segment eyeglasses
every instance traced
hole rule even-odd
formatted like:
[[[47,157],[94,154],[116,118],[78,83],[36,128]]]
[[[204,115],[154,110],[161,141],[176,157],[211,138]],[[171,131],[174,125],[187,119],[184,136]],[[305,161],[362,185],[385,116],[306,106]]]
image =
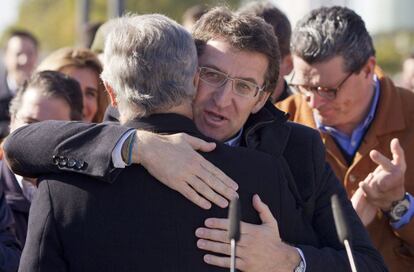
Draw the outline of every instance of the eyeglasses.
[[[230,77],[230,76],[222,72],[212,68],[206,67],[199,67],[199,72],[200,80],[213,87],[218,88],[222,87],[226,84],[228,80],[232,80],[232,89],[235,94],[245,97],[256,97],[256,95],[264,90],[264,86],[260,87],[255,83],[245,80],[237,78]]]
[[[314,92],[318,94],[320,96],[329,100],[334,100],[336,97],[338,92],[342,86],[350,77],[354,72],[350,72],[337,86],[338,87],[329,88],[331,87],[316,86],[312,86],[301,84],[296,84],[290,83],[287,85],[297,92],[301,94],[306,96],[310,94],[308,93]],[[290,82],[292,82],[292,81],[294,77],[294,73],[293,72]]]

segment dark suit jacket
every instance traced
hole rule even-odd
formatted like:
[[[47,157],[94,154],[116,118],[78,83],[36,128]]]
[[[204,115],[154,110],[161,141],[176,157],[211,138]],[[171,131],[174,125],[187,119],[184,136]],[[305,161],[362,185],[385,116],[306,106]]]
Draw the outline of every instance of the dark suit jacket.
[[[13,221],[13,217],[11,212],[6,202],[2,184],[0,182],[0,271],[9,272],[13,272],[17,270],[21,253],[21,248],[12,230]]]
[[[30,202],[26,199],[21,188],[18,183],[14,174],[8,167],[4,161],[0,161],[0,181],[4,187],[4,191],[7,203],[11,209],[13,214],[14,220],[14,227],[16,235],[23,248],[26,239],[28,219],[30,206]]]
[[[330,207],[330,196],[334,193],[338,194],[344,207],[346,215],[351,227],[350,231],[353,235],[352,243],[359,271],[386,271],[381,257],[371,244],[365,230],[347,198],[344,190],[326,163],[323,145],[317,132],[303,126],[287,122],[283,114],[267,105],[262,111],[251,117],[245,127],[242,144],[272,156],[272,160],[278,165],[277,170],[287,184],[289,192],[283,195],[294,200],[294,210],[289,204],[291,200],[282,200],[283,206],[279,212],[272,211],[278,221],[282,239],[301,248],[304,253],[307,265],[307,271],[350,271],[345,251],[338,241]],[[49,121],[31,125],[15,131],[5,144],[5,150],[13,170],[23,175],[34,176],[44,173],[65,171],[86,174],[106,181],[118,183],[117,175],[122,171],[111,166],[112,149],[118,140],[128,129],[122,126],[99,124],[100,125]],[[83,162],[81,169],[67,165],[70,159]],[[237,177],[237,171],[246,170],[239,166],[236,173],[223,169],[231,177]],[[29,140],[33,144],[27,149],[22,147],[25,140]],[[45,134],[49,134],[52,130],[54,137],[45,138]]]
[[[202,225],[206,217],[227,217],[227,210],[215,207],[208,211],[200,209],[182,196],[156,180],[142,166],[133,166],[120,173],[115,184],[107,184],[86,176],[75,174],[54,175],[46,177],[41,183],[35,200],[32,205],[29,223],[29,232],[21,263],[20,271],[186,271],[227,271],[204,263],[202,258],[203,252],[196,247],[195,229]],[[242,219],[259,225],[260,221],[251,204],[253,194],[258,192],[280,221],[282,228],[302,237],[302,240],[309,240],[307,231],[314,232],[302,218],[301,211],[297,209],[295,200],[289,191],[278,164],[270,155],[243,148],[234,148],[219,144],[214,151],[203,155],[237,181],[240,187],[239,192],[242,205]],[[196,129],[191,120],[179,115],[171,114],[159,114],[127,124],[130,126],[165,133],[185,132],[198,137],[203,137]]]

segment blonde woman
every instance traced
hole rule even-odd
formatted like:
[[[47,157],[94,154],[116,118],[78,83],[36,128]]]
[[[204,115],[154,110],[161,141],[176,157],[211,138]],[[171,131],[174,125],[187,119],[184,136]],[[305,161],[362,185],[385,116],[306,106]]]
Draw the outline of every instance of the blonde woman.
[[[37,71],[49,70],[53,70],[61,72],[77,80],[81,86],[83,97],[83,120],[87,122],[101,122],[108,104],[108,99],[102,82],[100,78],[100,74],[102,71],[102,65],[94,52],[84,48],[72,48],[66,47],[54,51],[43,60],[38,67]]]

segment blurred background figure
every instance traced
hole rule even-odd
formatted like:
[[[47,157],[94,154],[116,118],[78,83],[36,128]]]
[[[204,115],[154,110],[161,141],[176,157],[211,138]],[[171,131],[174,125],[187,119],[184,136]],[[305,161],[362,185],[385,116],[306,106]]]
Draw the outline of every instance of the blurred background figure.
[[[24,84],[10,103],[10,112],[11,120],[10,129],[12,131],[26,124],[47,120],[81,120],[82,116],[82,97],[79,83],[75,80],[61,73],[54,71],[44,71],[35,74]],[[23,247],[26,239],[27,227],[30,204],[36,190],[36,180],[16,175],[10,170],[5,162],[0,160],[0,184],[3,186],[7,203],[10,207],[13,213],[14,221],[14,227],[17,238]]]
[[[284,78],[285,76],[289,75],[293,68],[291,52],[290,51],[290,42],[292,30],[289,20],[284,13],[270,2],[261,2],[255,1],[247,4],[239,9],[239,13],[252,14],[260,17],[273,27],[275,33],[278,39],[279,47],[281,55],[280,71],[277,85],[273,93],[270,98],[272,103],[283,100],[293,93],[292,92]]]
[[[15,95],[18,88],[23,84],[25,80],[29,78],[36,66],[38,55],[38,42],[34,35],[27,31],[20,30],[11,32],[8,36],[4,50],[4,70],[0,72],[0,140],[8,134],[10,118],[8,113],[9,109],[9,104],[11,100]]]
[[[108,104],[108,99],[104,87],[100,78],[100,74],[102,71],[102,66],[96,55],[91,50],[82,48],[72,48],[66,47],[54,51],[41,62],[37,70],[39,71],[48,70],[59,71],[73,78],[78,81],[81,87],[83,99],[83,116],[82,120],[88,122],[101,122]]]
[[[102,22],[90,22],[86,24],[84,28],[83,47],[87,48],[91,48],[91,47],[93,43],[97,32],[103,24]]]
[[[409,57],[405,59],[403,63],[403,67],[401,77],[401,83],[402,87],[409,89],[409,90],[414,91],[414,51]]]
[[[110,29],[111,22],[115,21],[113,20],[109,20],[107,21],[101,25],[100,25],[95,34],[91,43],[89,47],[90,47],[91,51],[95,53],[103,65],[103,53],[105,45],[105,39],[111,28]]]
[[[208,11],[208,8],[204,5],[200,4],[198,5],[194,5],[184,11],[182,18],[182,25],[189,31],[191,31],[193,26],[200,18],[203,15]]]

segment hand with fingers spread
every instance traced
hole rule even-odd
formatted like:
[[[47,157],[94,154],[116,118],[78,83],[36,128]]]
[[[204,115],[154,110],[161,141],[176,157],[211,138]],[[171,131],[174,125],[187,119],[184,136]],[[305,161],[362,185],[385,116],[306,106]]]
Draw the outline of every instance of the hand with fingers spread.
[[[204,209],[209,209],[212,203],[224,208],[228,205],[228,201],[234,198],[237,194],[238,185],[229,177],[194,150],[209,152],[215,149],[215,143],[209,143],[195,137],[190,136],[184,133],[180,133],[171,135],[160,135],[144,131],[137,131],[136,138],[133,147],[133,153],[132,162],[139,163],[145,167],[152,176],[159,180],[167,186],[177,191],[194,203]]]
[[[300,261],[300,256],[297,250],[293,247],[282,242],[279,234],[278,225],[276,220],[271,213],[267,205],[262,202],[258,195],[253,196],[253,205],[262,220],[262,225],[257,225],[241,222],[241,238],[237,245],[236,256],[236,268],[242,271],[258,271],[262,272],[271,271],[293,271]],[[230,246],[228,238],[229,219],[210,218],[205,221],[206,228],[202,227],[196,230],[196,236],[200,238],[197,242],[197,246],[201,249],[214,253],[228,255],[225,257],[221,257],[211,254],[204,255],[204,261],[209,264],[221,267],[230,267]]]
[[[404,177],[406,169],[406,164],[404,155],[404,151],[401,146],[398,139],[393,139],[390,144],[390,147],[392,155],[392,161],[376,150],[371,151],[370,154],[371,159],[378,165],[374,172],[370,173],[364,181],[359,184],[363,191],[365,196],[370,203],[383,210],[386,211],[390,209],[393,202],[403,199],[405,192],[404,181]]]

